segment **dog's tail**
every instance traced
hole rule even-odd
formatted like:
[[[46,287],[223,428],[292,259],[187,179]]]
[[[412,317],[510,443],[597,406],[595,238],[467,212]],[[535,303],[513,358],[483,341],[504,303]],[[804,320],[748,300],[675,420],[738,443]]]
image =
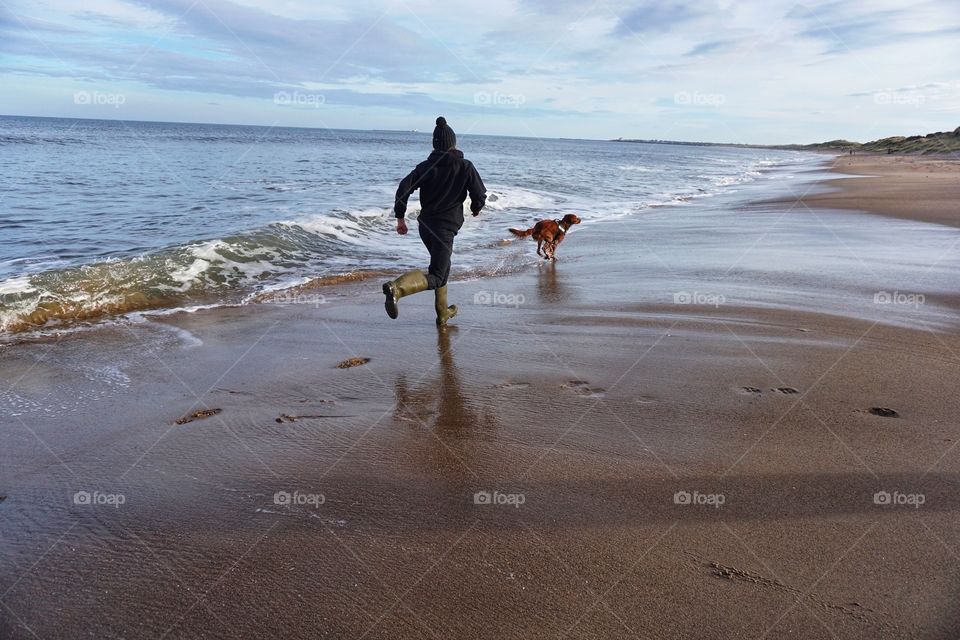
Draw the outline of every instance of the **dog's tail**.
[[[528,237],[532,235],[534,231],[533,227],[526,230],[521,230],[510,228],[509,232],[516,236],[521,238]]]

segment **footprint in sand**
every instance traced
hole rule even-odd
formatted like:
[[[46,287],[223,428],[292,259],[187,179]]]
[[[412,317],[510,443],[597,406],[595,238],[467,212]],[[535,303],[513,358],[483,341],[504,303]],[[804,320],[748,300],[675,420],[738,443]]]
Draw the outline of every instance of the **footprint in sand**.
[[[572,380],[560,386],[565,389],[567,389],[580,396],[598,398],[605,396],[605,390],[601,388],[597,388],[591,387],[587,381],[581,380]]]
[[[494,388],[504,390],[512,390],[525,389],[530,387],[530,383],[520,382],[508,382],[495,385]]]
[[[174,424],[181,425],[186,424],[194,421],[195,420],[207,418],[218,414],[222,412],[222,408],[216,408],[212,409],[204,409],[195,411],[192,413],[177,419]]]
[[[367,357],[354,357],[342,361],[335,366],[340,369],[345,369],[360,366],[367,364],[371,359]]]

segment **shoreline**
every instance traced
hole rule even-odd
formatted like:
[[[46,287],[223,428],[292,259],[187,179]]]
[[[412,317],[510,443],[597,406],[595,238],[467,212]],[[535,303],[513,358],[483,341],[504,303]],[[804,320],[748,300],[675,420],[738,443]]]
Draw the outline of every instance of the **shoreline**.
[[[227,232],[197,242],[183,240],[135,254],[16,274],[0,283],[0,344],[17,335],[88,325],[136,314],[168,313],[173,309],[266,302],[297,302],[304,294],[322,302],[319,291],[338,291],[325,285],[383,276],[419,266],[419,244],[401,240],[394,234],[385,209],[378,215],[368,215],[372,210],[361,206],[356,212],[347,211],[340,218],[332,214],[302,215]],[[454,267],[454,280],[494,276],[531,267],[537,261],[526,252],[507,250],[513,243],[505,227],[529,224],[527,205],[538,206],[536,198],[554,199],[584,216],[586,226],[625,214],[613,202],[607,210],[588,200],[567,203],[563,194],[520,187],[499,187],[491,191],[489,210],[478,219],[468,219],[457,243],[471,247]],[[716,180],[700,174],[704,186],[674,184],[664,193],[646,193],[637,204],[637,210],[683,206],[699,199],[726,195],[802,161],[792,156],[776,162],[756,159],[729,169],[720,163]],[[249,241],[270,256],[272,241],[293,245],[293,257],[272,265],[268,257],[253,263],[243,258]],[[337,253],[328,254],[330,237],[343,242]],[[535,215],[551,215],[553,209]]]
[[[0,635],[10,638],[100,636],[491,638],[669,637],[948,638],[960,631],[956,607],[960,428],[953,384],[960,366],[954,287],[960,267],[949,255],[953,230],[852,211],[797,208],[796,200],[738,208],[730,198],[579,229],[561,248],[559,261],[496,277],[454,282],[449,295],[462,308],[453,328],[435,331],[429,294],[403,299],[399,321],[384,318],[382,296],[370,282],[347,283],[324,305],[250,305],[152,317],[151,321],[0,350],[0,372],[17,386],[5,395],[9,438],[0,452],[0,592],[6,592]],[[877,288],[906,291],[923,278],[925,300],[914,307],[875,304]],[[76,492],[125,498],[123,504],[77,504]],[[221,412],[178,426],[176,420],[202,408]],[[371,358],[366,365],[340,370],[336,364],[350,357]],[[793,181],[770,189],[798,191]]]
[[[960,228],[960,209],[957,205],[960,200],[960,159],[945,157],[897,155],[862,155],[837,155],[832,164],[832,172],[858,176],[854,180],[848,177],[825,181],[824,186],[829,189],[822,193],[806,195],[797,201],[810,208],[858,210],[908,220],[927,222]]]

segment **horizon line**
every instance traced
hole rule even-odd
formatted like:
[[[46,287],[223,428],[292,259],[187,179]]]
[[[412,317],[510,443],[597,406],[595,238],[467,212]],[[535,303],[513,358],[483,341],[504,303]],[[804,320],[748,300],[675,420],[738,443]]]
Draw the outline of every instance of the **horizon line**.
[[[16,114],[0,114],[0,118],[25,118],[71,120],[102,122],[123,122],[157,124],[175,124],[217,126],[252,127],[274,129],[300,129],[326,131],[375,132],[430,134],[428,130],[398,129],[359,129],[281,125],[245,124],[218,122],[203,122],[168,120],[156,120],[62,116],[47,116]],[[752,144],[729,142],[692,141],[680,140],[665,140],[655,141],[649,138],[630,138],[621,136],[617,138],[586,138],[506,135],[498,134],[464,133],[457,136],[476,136],[538,140],[565,140],[599,142],[636,142],[652,144],[669,144],[674,143],[688,145],[719,146],[770,148],[786,146],[819,143]]]

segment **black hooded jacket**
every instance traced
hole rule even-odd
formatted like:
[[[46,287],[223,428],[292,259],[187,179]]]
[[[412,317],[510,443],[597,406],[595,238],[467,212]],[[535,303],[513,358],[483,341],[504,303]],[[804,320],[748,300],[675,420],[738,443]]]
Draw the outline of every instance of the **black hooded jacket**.
[[[471,200],[470,210],[476,215],[485,205],[486,190],[478,172],[472,163],[464,158],[463,153],[456,149],[446,151],[433,151],[427,160],[417,165],[412,172],[401,181],[396,194],[394,211],[396,218],[403,218],[406,212],[408,197],[419,187],[421,207],[420,219],[426,222],[433,221],[454,225],[458,230],[464,221],[463,204],[469,192]]]

